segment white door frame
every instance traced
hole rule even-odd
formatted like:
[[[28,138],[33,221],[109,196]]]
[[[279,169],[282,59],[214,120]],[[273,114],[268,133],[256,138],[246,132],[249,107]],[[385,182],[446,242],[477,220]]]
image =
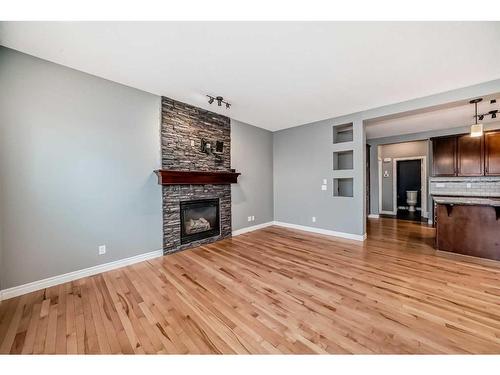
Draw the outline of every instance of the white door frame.
[[[396,215],[398,207],[397,206],[397,162],[407,160],[421,160],[421,216],[426,218],[428,217],[427,208],[427,156],[415,156],[413,157],[409,157],[393,158],[393,189],[392,193],[393,197],[393,214]]]
[[[378,188],[379,208],[379,214],[393,215],[395,213],[391,211],[384,211],[382,208],[382,195],[383,167],[383,162],[379,157],[378,162],[378,183],[379,188]]]

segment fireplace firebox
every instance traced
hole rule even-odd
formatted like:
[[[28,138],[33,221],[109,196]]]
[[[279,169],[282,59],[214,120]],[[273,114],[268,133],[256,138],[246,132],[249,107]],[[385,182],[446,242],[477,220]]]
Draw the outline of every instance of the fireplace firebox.
[[[185,201],[180,202],[181,234],[181,244],[184,244],[211,237],[220,235],[219,198],[215,199],[209,199]]]

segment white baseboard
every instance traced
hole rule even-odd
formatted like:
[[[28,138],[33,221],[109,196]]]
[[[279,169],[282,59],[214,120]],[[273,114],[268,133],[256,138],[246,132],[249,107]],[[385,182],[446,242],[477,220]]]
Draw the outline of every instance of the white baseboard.
[[[396,212],[391,211],[387,211],[381,210],[379,212],[380,214],[391,215],[396,215]]]
[[[363,241],[367,238],[367,234],[361,235],[354,234],[329,230],[318,228],[288,223],[276,221],[273,224],[275,225],[293,229],[301,230],[315,233],[338,237],[359,241]]]
[[[154,251],[127,258],[103,264],[80,270],[48,278],[22,285],[6,289],[0,291],[0,301],[50,287],[89,276],[119,268],[132,264],[151,259],[162,256],[163,254],[163,250],[156,250]]]
[[[368,218],[372,218],[376,219],[380,217],[379,214],[370,214],[369,213]]]
[[[232,236],[237,236],[242,234],[260,229],[273,225],[274,222],[272,221],[270,222],[268,222],[252,226],[244,228],[239,229],[232,232]]]

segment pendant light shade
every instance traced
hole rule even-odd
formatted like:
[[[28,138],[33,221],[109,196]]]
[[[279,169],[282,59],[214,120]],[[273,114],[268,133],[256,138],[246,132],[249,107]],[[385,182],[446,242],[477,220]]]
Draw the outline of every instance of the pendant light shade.
[[[483,125],[482,123],[478,124],[477,105],[477,103],[481,102],[483,98],[478,98],[470,101],[470,104],[474,104],[475,106],[475,124],[471,125],[470,136],[473,137],[479,137],[483,135]]]
[[[471,125],[471,129],[470,134],[471,137],[479,137],[483,135],[483,124],[473,124],[475,125]]]

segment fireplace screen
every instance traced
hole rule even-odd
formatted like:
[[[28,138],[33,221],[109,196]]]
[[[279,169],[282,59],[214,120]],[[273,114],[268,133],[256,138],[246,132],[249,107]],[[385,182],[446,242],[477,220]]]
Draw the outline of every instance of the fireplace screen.
[[[207,199],[203,200],[197,200],[181,202],[180,205],[181,229],[181,244],[183,244],[210,237],[216,236],[220,234],[219,203],[219,199]]]

